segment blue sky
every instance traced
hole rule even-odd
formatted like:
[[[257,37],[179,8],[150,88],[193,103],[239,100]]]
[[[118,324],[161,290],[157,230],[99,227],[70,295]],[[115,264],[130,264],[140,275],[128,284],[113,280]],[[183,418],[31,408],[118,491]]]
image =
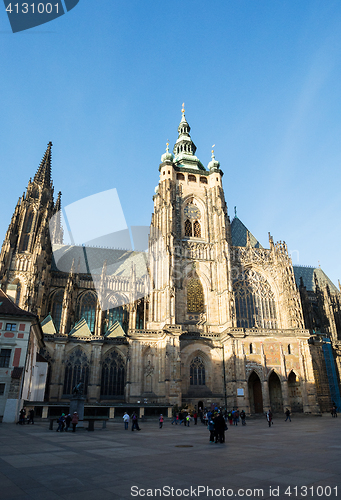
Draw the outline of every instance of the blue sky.
[[[198,156],[207,167],[212,143],[224,174],[223,183],[230,216],[236,204],[239,217],[264,246],[268,245],[268,231],[278,240],[286,240],[295,264],[320,265],[336,285],[341,276],[340,186],[341,142],[341,5],[339,1],[232,0],[172,2],[148,1],[80,0],[79,4],[67,14],[45,25],[12,35],[5,10],[0,5],[0,163],[1,167],[0,240],[4,238],[15,205],[37,168],[49,141],[53,142],[53,179],[56,193],[61,189],[63,206],[109,188],[117,188],[128,225],[149,225],[153,207],[152,196],[158,181],[158,167],[167,139],[175,143],[183,100]]]

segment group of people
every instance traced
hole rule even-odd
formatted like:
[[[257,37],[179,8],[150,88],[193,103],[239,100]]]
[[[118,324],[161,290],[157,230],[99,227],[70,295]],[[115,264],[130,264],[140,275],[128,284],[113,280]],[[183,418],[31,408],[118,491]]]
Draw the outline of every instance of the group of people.
[[[26,415],[26,409],[24,408],[22,408],[19,413],[19,419],[17,422],[17,424],[24,425],[26,422],[27,420],[27,424],[34,424],[34,410],[32,409],[29,410],[28,415]]]
[[[130,418],[132,423],[132,427],[131,429],[132,431],[136,430],[140,431],[141,430],[138,424],[138,416],[136,412],[132,412],[131,419],[129,415],[126,411],[123,416],[125,430],[128,430],[129,426]],[[160,422],[160,427],[162,427],[161,423]]]
[[[174,413],[173,419],[171,422],[172,426],[175,422],[175,425],[179,425],[184,424],[184,426],[190,426],[190,424],[192,417],[190,413],[181,411],[178,413],[179,412]],[[196,412],[193,414],[194,424],[197,425],[197,421],[198,415]]]
[[[225,432],[228,428],[224,417],[220,411],[213,414],[209,411],[208,420],[208,429],[210,433],[210,437],[209,439],[210,443],[225,443]]]
[[[76,428],[79,421],[79,416],[77,412],[75,411],[72,416],[69,414],[65,415],[65,413],[62,413],[58,420],[58,427],[56,431],[57,432],[63,432],[63,431],[67,432],[70,426],[71,423],[72,425],[72,432],[76,432]]]

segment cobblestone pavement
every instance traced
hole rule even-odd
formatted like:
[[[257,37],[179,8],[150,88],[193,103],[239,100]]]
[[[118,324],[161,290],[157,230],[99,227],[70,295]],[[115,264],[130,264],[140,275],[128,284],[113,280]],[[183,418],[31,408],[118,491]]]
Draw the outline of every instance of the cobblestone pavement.
[[[94,433],[81,429],[74,433],[58,433],[50,430],[47,422],[22,426],[10,424],[0,424],[0,499],[71,500],[110,500],[147,497],[156,498],[227,498],[300,499],[304,498],[341,499],[341,416],[334,418],[326,414],[321,417],[294,416],[291,422],[284,422],[284,416],[275,418],[273,427],[269,428],[265,419],[249,419],[246,426],[228,427],[225,444],[209,444],[209,433],[203,424],[187,427],[172,425],[168,419],[160,430],[156,419],[141,423],[141,432],[125,430],[122,421],[109,423],[106,429],[95,428]]]

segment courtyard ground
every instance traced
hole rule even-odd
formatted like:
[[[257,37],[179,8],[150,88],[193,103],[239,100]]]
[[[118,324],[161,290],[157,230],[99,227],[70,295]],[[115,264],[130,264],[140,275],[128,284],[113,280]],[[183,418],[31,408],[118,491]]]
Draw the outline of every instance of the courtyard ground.
[[[76,433],[50,431],[48,421],[24,426],[0,423],[0,500],[56,500],[111,500],[131,498],[227,498],[300,499],[304,498],[341,499],[341,416],[334,418],[326,414],[321,417],[305,416],[294,416],[291,422],[284,422],[285,416],[275,418],[273,427],[269,428],[265,418],[247,420],[247,426],[228,427],[225,444],[209,444],[209,431],[200,423],[187,427],[171,425],[170,420],[166,420],[162,429],[158,428],[158,420],[150,420],[140,424],[142,432],[125,431],[123,421],[109,423],[106,429],[101,429],[101,424],[97,422],[94,433],[78,429]]]

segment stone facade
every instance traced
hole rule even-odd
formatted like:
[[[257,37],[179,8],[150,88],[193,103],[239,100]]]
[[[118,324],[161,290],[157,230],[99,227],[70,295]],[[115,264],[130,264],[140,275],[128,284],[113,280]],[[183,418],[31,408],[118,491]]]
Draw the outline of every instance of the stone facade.
[[[150,229],[147,274],[138,274],[139,261],[135,253],[99,248],[86,248],[63,245],[63,230],[61,224],[61,194],[54,204],[51,177],[51,142],[26,193],[19,200],[3,244],[0,259],[0,285],[25,309],[41,317],[45,346],[41,353],[49,364],[46,400],[52,403],[68,402],[74,384],[84,381],[86,402],[90,405],[148,402],[167,406],[176,405],[238,407],[250,413],[260,413],[270,408],[278,413],[290,407],[292,411],[317,413],[330,407],[331,400],[319,333],[332,339],[337,369],[340,375],[341,304],[340,293],[328,280],[324,282],[315,273],[313,289],[305,287],[299,268],[294,269],[284,241],[275,243],[269,234],[269,249],[263,248],[237,217],[230,222],[222,186],[222,170],[212,151],[212,159],[206,169],[195,155],[196,150],[183,109],[173,154],[167,149],[161,158],[159,183],[154,196],[154,210]],[[90,273],[88,263],[95,256],[103,265],[97,276]],[[67,267],[58,268],[52,251],[51,240]],[[123,261],[119,272],[111,272],[110,261]],[[101,307],[103,297],[107,306]]]

